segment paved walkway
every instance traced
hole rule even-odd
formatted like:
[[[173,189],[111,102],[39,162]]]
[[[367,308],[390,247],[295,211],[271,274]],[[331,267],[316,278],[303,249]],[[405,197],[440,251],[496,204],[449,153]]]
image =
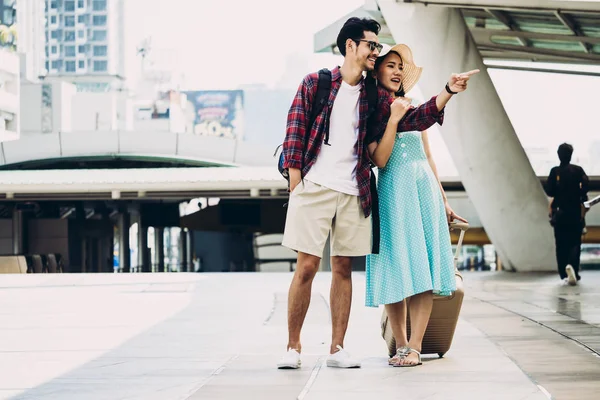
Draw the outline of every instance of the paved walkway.
[[[330,341],[328,297],[329,273],[319,273],[303,335],[303,369],[283,372],[274,367],[286,343],[286,294],[291,275],[287,273],[225,274],[113,274],[1,275],[0,285],[0,398],[21,399],[147,399],[309,399],[509,399],[584,399],[593,399],[600,386],[600,360],[595,353],[599,345],[600,272],[586,273],[581,286],[575,288],[559,286],[556,276],[494,273],[468,273],[465,277],[468,292],[452,350],[442,359],[429,357],[421,368],[388,368],[385,345],[379,335],[380,310],[364,307],[364,275],[354,274],[355,294],[346,348],[364,361],[360,370],[328,369],[323,363]]]
[[[466,291],[470,294],[463,309],[462,318],[472,323],[495,343],[537,383],[546,389],[556,399],[598,399],[600,386],[600,271],[584,271],[580,285],[574,287],[561,285],[558,281],[557,274],[545,274],[477,273],[468,275]]]

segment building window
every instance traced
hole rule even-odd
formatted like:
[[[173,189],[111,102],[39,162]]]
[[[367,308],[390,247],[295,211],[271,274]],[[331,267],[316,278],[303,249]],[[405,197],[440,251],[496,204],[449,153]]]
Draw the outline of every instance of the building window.
[[[49,71],[50,64],[49,61],[45,61],[45,70],[48,71]]]
[[[14,20],[13,15],[13,10],[11,9],[5,9],[3,13],[3,16],[2,23],[6,25],[10,25],[12,24]]]
[[[68,27],[74,27],[75,25],[75,17],[73,16],[65,16],[64,22],[65,20],[65,26]]]
[[[58,50],[57,46],[52,46],[51,49],[51,54],[57,54]]]
[[[92,39],[94,41],[105,41],[107,36],[107,35],[106,31],[102,30],[95,30],[94,32],[93,30]]]
[[[105,26],[107,21],[107,16],[103,15],[97,15],[93,16],[93,25],[96,26]]]
[[[78,68],[80,69],[84,69],[85,67],[85,61],[81,60],[78,63]]]
[[[75,57],[76,55],[75,46],[65,46],[65,56],[68,57]]]
[[[101,57],[102,56],[106,56],[107,54],[107,46],[94,46],[93,51],[93,55]]]
[[[57,2],[56,0],[52,0],[50,3],[50,8],[53,9],[57,9]]]
[[[78,18],[78,23],[85,24],[86,24],[88,19],[86,18],[89,16],[85,15],[79,15]]]
[[[75,31],[65,31],[64,40],[66,42],[70,42],[75,41]]]
[[[65,68],[66,72],[76,72],[76,62],[74,61],[67,61],[65,65]]]
[[[85,36],[85,32],[82,30],[78,30],[77,35],[77,36],[79,39],[83,39]]]
[[[85,54],[86,52],[85,45],[79,45],[78,48],[78,53],[81,54]]]
[[[59,37],[58,31],[51,31],[51,38],[54,39],[58,39]]]
[[[51,66],[53,70],[59,70],[60,68],[60,61],[52,61]]]
[[[85,7],[85,1],[83,0],[78,0],[78,8],[80,8],[80,9]]]
[[[64,7],[65,11],[69,12],[70,11],[75,11],[75,2],[72,0],[68,0],[64,2]]]
[[[94,71],[97,72],[106,72],[108,68],[107,61],[94,61],[93,66]]]
[[[105,11],[107,8],[107,4],[106,0],[93,0],[93,10],[96,11]]]
[[[50,19],[51,24],[56,24],[57,22],[57,16],[51,16]]]

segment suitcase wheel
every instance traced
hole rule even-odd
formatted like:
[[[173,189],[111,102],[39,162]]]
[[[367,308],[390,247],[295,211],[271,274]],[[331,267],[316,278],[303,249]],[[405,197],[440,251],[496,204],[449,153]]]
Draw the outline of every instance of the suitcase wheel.
[[[439,358],[444,358],[442,357],[446,354],[441,352],[439,353],[438,354]]]

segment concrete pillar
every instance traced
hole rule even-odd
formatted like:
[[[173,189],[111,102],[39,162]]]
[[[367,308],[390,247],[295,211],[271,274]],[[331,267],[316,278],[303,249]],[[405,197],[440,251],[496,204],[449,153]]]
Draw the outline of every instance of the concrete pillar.
[[[122,273],[129,273],[131,269],[130,241],[129,238],[129,230],[131,223],[129,211],[125,209],[119,215],[119,244],[120,242],[119,251],[119,265]]]
[[[23,254],[24,226],[23,219],[23,215],[22,211],[15,208],[12,215],[12,250],[14,255],[18,255]]]
[[[101,207],[99,211],[101,218],[105,223],[102,236],[99,244],[100,248],[101,272],[113,272],[114,244],[113,238],[114,234],[114,228],[110,216],[110,210],[106,207]]]
[[[179,256],[180,260],[179,265],[179,272],[188,272],[189,268],[190,261],[188,258],[188,234],[187,230],[182,228],[180,231],[180,249]]]
[[[554,271],[556,267],[553,234],[547,220],[547,209],[548,201],[506,113],[460,12],[456,9],[418,4],[399,3],[393,0],[379,0],[378,4],[385,20],[396,42],[405,43],[412,48],[415,62],[424,69],[416,91],[408,94],[413,96],[420,91],[425,99],[440,92],[451,74],[478,68],[482,71],[471,80],[467,92],[454,96],[446,110],[446,121],[439,130],[453,159],[465,188],[489,237],[499,253],[505,268],[521,271]],[[531,93],[531,99],[535,102],[535,93]]]
[[[155,237],[155,263],[158,272],[165,272],[164,251],[164,228],[160,228],[154,227]]]
[[[187,252],[186,257],[188,265],[187,271],[190,272],[195,272],[194,262],[194,250],[193,231],[187,229],[186,234],[186,241],[187,245],[186,246]]]
[[[85,210],[82,203],[77,203],[75,207],[75,218],[69,220],[68,225],[69,266],[69,272],[78,273],[86,272],[86,268],[85,261],[86,263],[85,240],[86,235],[85,228]]]
[[[148,244],[148,227],[143,223],[143,219],[141,217],[138,222],[138,264],[140,272],[151,272],[150,259],[150,254]]]
[[[99,253],[98,257],[100,264],[100,268],[99,272],[104,273],[108,272],[112,272],[112,260],[107,256],[112,253],[108,250],[113,248],[107,238],[104,236],[99,239],[98,248]]]

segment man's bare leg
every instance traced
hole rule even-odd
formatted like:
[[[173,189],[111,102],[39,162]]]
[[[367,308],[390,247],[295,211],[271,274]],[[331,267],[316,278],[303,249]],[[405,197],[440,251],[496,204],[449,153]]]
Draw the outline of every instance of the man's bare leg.
[[[330,294],[330,303],[332,319],[332,341],[330,351],[331,354],[337,352],[337,345],[344,347],[344,339],[348,324],[351,307],[352,291],[351,268],[351,257],[335,256],[332,259],[332,280]]]
[[[289,336],[287,349],[295,349],[299,352],[301,352],[300,334],[310,302],[311,296],[312,283],[320,263],[320,258],[306,253],[298,252],[297,265],[289,290],[288,297],[288,332]]]

